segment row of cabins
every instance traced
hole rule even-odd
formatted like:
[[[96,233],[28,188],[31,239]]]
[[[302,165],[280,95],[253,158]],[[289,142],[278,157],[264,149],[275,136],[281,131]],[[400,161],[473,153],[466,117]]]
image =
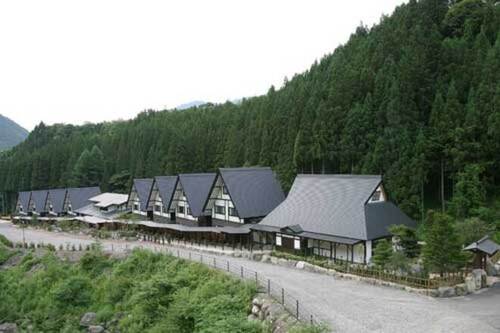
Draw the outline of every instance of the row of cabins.
[[[112,193],[101,193],[100,187],[83,187],[79,188],[64,188],[19,192],[18,199],[16,205],[16,211],[19,217],[30,217],[35,216],[45,218],[68,216],[90,216],[112,214],[122,211],[126,211],[128,199],[127,195]]]
[[[403,224],[415,228],[415,222],[388,200],[381,176],[365,175],[298,175],[286,197],[273,171],[269,168],[221,168],[215,173],[183,174],[175,176],[160,176],[149,179],[135,179],[128,196],[127,208],[142,220],[139,224],[149,229],[186,235],[214,235],[223,241],[234,236],[264,246],[273,246],[280,250],[349,261],[359,263],[366,263],[370,261],[377,240],[390,237],[389,226]]]

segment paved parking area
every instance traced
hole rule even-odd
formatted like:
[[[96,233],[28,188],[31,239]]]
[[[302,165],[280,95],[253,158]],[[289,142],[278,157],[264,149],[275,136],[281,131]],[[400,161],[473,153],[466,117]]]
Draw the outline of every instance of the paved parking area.
[[[244,258],[222,257],[234,263],[242,265],[261,274],[279,284],[295,297],[305,306],[331,325],[336,332],[483,332],[500,332],[500,286],[472,295],[450,299],[439,299],[410,293],[387,287],[374,286],[361,282],[338,279],[329,276],[253,261]],[[62,233],[53,233],[40,230],[25,229],[26,241],[50,243],[56,245],[70,243],[91,244],[92,240],[87,237]],[[14,241],[22,241],[22,231],[8,222],[0,222],[0,233]],[[104,239],[103,244],[109,246],[122,247],[126,244],[131,245],[153,246],[142,242],[127,242]],[[179,247],[178,251],[187,251]]]

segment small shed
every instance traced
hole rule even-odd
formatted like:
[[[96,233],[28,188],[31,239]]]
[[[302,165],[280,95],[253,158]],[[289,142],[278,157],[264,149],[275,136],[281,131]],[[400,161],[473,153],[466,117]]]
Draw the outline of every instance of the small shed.
[[[488,235],[477,241],[472,243],[464,248],[465,251],[469,251],[475,253],[475,256],[473,264],[475,268],[486,269],[487,258],[495,255],[500,250],[500,246],[490,239]]]

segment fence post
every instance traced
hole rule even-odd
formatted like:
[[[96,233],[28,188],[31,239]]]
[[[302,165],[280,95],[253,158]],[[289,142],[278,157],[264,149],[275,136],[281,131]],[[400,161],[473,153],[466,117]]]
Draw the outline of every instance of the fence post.
[[[270,279],[268,279],[267,288],[268,294],[269,296],[271,292],[270,289]]]
[[[178,258],[180,258],[180,254],[179,250],[177,250],[177,254]]]
[[[282,302],[283,306],[285,304],[284,289],[284,288],[281,289]]]
[[[228,260],[227,262],[227,270],[229,273],[230,269],[230,264]]]
[[[192,255],[190,251],[189,254],[189,260],[192,260]]]
[[[241,276],[242,280],[244,276],[244,269],[242,265],[241,267]]]
[[[203,263],[203,256],[204,255],[200,254],[200,262]]]
[[[314,323],[313,319],[313,315],[311,313],[310,318],[310,324],[313,325]]]
[[[214,268],[216,268],[216,259],[214,256],[213,260]]]
[[[257,286],[258,284],[258,274],[256,270],[255,272],[255,280]]]

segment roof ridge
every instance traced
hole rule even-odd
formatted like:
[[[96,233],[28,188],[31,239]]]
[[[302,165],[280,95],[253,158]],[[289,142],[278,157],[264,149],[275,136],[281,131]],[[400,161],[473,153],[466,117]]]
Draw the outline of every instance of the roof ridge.
[[[329,178],[382,178],[382,175],[370,174],[359,174],[361,175],[353,174],[298,174],[297,177],[308,177]]]
[[[210,172],[212,173],[189,173],[179,174],[178,176],[188,177],[193,176],[211,175],[210,176],[217,174],[214,172]]]
[[[237,167],[235,168],[219,168],[219,170],[230,171],[238,171],[259,170],[272,170],[272,168],[270,167]]]

